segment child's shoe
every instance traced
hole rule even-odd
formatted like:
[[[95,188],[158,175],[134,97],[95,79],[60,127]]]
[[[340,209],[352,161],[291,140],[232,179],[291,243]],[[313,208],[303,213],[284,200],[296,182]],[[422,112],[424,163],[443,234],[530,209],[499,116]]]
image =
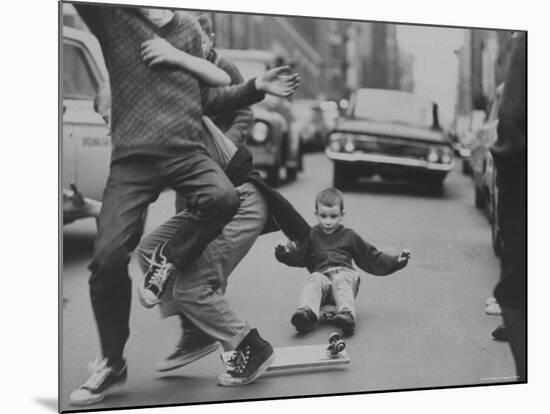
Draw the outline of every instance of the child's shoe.
[[[218,341],[196,328],[183,330],[182,336],[174,352],[165,359],[157,363],[156,366],[157,371],[161,372],[173,370],[189,364],[217,350],[219,347]]]
[[[344,309],[335,314],[333,321],[335,325],[342,329],[343,335],[351,335],[354,331],[355,327],[355,323],[353,315],[350,310]]]
[[[256,329],[252,329],[234,351],[228,352],[226,356],[222,355],[222,361],[225,363],[227,371],[218,376],[218,384],[224,386],[239,386],[249,384],[270,367],[276,357],[272,345],[260,337]]]
[[[508,333],[504,325],[499,325],[492,333],[493,338],[498,341],[504,341],[504,342],[508,341]]]
[[[150,308],[159,303],[171,273],[175,268],[168,260],[163,252],[166,242],[158,245],[155,249],[150,259],[145,259],[149,261],[150,266],[142,281],[138,286],[138,295],[141,303],[145,308]]]
[[[301,333],[307,332],[315,327],[317,323],[317,317],[313,311],[309,308],[305,307],[303,308],[299,308],[293,315],[291,319],[291,323],[295,326],[296,330]]]
[[[125,360],[117,367],[107,365],[107,359],[97,359],[94,363],[90,364],[91,375],[86,382],[70,394],[70,402],[74,405],[78,405],[82,406],[97,403],[103,400],[104,396],[104,391],[116,385],[120,385],[126,382],[127,378],[127,366]]]

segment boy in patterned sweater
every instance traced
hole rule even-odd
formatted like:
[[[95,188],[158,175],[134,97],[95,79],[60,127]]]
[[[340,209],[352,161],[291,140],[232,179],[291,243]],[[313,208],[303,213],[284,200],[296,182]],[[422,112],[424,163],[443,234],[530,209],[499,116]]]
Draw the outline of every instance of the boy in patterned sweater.
[[[129,334],[129,321],[131,298],[131,280],[128,274],[130,255],[142,236],[146,208],[168,187],[186,197],[190,211],[173,238],[161,247],[146,277],[150,287],[169,270],[169,265],[183,270],[196,260],[210,242],[216,238],[238,210],[240,197],[222,169],[212,160],[204,146],[202,114],[217,114],[233,108],[247,106],[263,99],[266,92],[288,95],[297,87],[297,76],[281,76],[281,71],[274,70],[240,85],[215,88],[204,87],[193,75],[176,67],[157,67],[144,62],[142,54],[143,43],[161,37],[177,48],[195,57],[202,57],[200,27],[193,17],[167,10],[109,6],[80,3],[73,5],[100,44],[109,74],[112,95],[111,122],[112,153],[109,175],[103,195],[93,259],[89,267],[92,273],[89,283],[92,306],[99,333],[102,358],[94,368],[91,377],[71,395],[71,402],[84,405],[101,401],[105,390],[126,380],[127,368],[123,353]]]

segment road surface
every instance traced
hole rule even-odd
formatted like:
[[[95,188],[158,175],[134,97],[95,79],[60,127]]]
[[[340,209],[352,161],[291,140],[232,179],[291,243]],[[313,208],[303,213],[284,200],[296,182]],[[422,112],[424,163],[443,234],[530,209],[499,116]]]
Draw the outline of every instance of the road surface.
[[[187,367],[160,376],[154,369],[155,363],[173,350],[179,334],[177,318],[161,320],[156,309],[148,310],[142,307],[134,294],[131,317],[131,335],[125,351],[129,366],[128,382],[123,387],[113,390],[102,403],[90,408],[176,404],[374,391],[383,390],[499,383],[513,381],[514,369],[508,345],[492,340],[490,333],[500,322],[500,318],[484,314],[484,304],[497,280],[499,264],[491,249],[489,224],[484,216],[474,208],[472,181],[457,170],[446,179],[444,196],[429,195],[422,188],[399,183],[363,182],[353,191],[345,193],[345,225],[354,229],[367,241],[387,253],[396,253],[405,248],[412,250],[412,259],[406,269],[386,277],[363,276],[357,303],[357,324],[355,336],[346,339],[352,363],[344,368],[266,374],[251,385],[237,388],[216,386],[216,376],[223,370],[218,354],[214,353]],[[298,336],[289,321],[296,305],[305,270],[285,267],[274,260],[273,245],[283,237],[280,232],[262,236],[231,277],[227,294],[237,310],[275,346],[285,346],[324,343],[333,328],[324,325],[312,333]],[[63,369],[60,405],[62,409],[79,409],[69,405],[69,393],[88,377],[87,362],[93,360],[100,346],[88,296],[88,272],[86,268],[91,256],[95,226],[94,220],[83,220],[64,227],[63,296],[64,300],[62,324]],[[323,154],[311,154],[305,158],[305,169],[296,182],[283,185],[280,190],[313,225],[314,195],[332,184],[332,165]],[[165,192],[149,212],[147,231],[159,224],[173,212],[173,195]],[[130,273],[135,282],[140,274],[133,259]]]

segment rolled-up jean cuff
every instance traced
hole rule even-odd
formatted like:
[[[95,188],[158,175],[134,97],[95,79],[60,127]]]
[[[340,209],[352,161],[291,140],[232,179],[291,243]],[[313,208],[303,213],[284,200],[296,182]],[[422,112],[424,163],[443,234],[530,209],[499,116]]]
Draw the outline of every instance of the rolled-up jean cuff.
[[[223,348],[224,352],[232,351],[236,349],[237,347],[248,334],[249,333],[251,329],[249,325],[248,326],[248,322],[243,330],[232,337],[225,341],[221,341],[221,344]]]

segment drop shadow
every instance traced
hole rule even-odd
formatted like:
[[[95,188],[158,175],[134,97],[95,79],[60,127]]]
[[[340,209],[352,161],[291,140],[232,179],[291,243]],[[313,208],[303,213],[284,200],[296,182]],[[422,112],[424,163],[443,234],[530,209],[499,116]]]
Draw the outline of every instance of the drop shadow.
[[[58,412],[59,408],[59,406],[57,398],[36,398],[34,401],[39,404],[51,411]]]

